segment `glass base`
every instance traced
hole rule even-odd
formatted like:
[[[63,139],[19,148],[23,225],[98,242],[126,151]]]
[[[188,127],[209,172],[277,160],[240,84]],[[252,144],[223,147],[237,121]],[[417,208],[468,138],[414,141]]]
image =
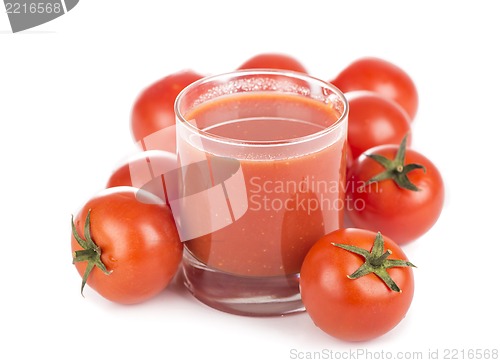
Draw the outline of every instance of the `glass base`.
[[[184,277],[184,283],[189,290],[198,300],[215,309],[234,314],[248,316],[277,316],[304,311],[305,309],[301,300],[299,288],[299,274],[283,276],[259,277],[235,275],[208,267],[197,259],[185,248],[182,268]]]

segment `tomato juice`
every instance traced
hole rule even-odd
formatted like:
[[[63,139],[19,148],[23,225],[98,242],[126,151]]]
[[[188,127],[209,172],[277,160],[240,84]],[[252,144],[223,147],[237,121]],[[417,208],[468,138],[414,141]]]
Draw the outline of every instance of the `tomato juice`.
[[[207,203],[196,203],[196,207],[212,210],[211,219],[227,206],[230,218],[222,228],[214,228],[211,232],[186,241],[184,272],[187,285],[199,299],[219,309],[249,315],[274,315],[280,309],[290,311],[298,308],[283,305],[275,309],[244,307],[245,299],[251,301],[293,300],[299,304],[298,275],[303,260],[311,245],[327,233],[342,227],[346,154],[346,121],[347,105],[339,95],[314,97],[303,91],[301,83],[293,92],[259,91],[239,92],[203,98],[183,114],[184,127],[178,127],[178,157],[182,166],[206,159],[211,166],[221,157],[236,160],[243,177],[237,186],[226,185],[224,191],[225,199],[218,204],[208,197]],[[215,184],[213,175],[205,178],[199,171],[191,170],[183,174],[186,190],[194,184],[204,184],[207,188]],[[238,302],[228,308],[227,299]],[[237,216],[235,211],[244,209],[244,213]]]

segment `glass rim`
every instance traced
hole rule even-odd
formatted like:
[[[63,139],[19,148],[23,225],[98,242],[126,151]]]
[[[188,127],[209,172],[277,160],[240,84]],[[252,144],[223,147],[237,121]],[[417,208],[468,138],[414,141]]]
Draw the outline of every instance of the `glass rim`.
[[[195,81],[184,88],[177,96],[174,103],[174,112],[177,119],[181,121],[180,124],[191,132],[195,132],[199,136],[220,143],[237,146],[252,147],[271,147],[288,146],[305,142],[308,142],[329,134],[339,127],[346,121],[349,108],[349,104],[346,97],[342,91],[332,84],[323,80],[305,73],[293,71],[262,68],[239,70],[212,75],[207,76]],[[191,122],[185,118],[180,109],[180,102],[191,90],[201,85],[215,81],[246,76],[282,76],[315,84],[331,91],[335,94],[344,106],[342,112],[336,120],[330,125],[319,131],[303,136],[282,140],[244,140],[221,136],[199,128]],[[180,126],[176,122],[176,127]]]

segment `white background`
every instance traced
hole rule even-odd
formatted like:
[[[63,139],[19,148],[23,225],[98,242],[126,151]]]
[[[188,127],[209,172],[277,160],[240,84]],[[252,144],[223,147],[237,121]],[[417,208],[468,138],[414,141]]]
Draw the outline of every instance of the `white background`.
[[[302,353],[330,350],[337,355],[365,349],[374,354],[421,352],[426,358],[430,350],[443,358],[447,349],[498,349],[498,248],[498,142],[494,126],[499,123],[500,56],[498,50],[499,23],[496,1],[250,1],[99,1],[83,0],[67,15],[23,33],[12,34],[4,9],[0,6],[0,194],[0,332],[0,362],[73,361],[159,362],[216,360],[220,362],[285,362],[294,359],[293,350]],[[384,58],[404,68],[416,82],[420,95],[420,106],[414,125],[413,147],[427,156],[441,169],[447,187],[446,204],[440,220],[429,233],[405,247],[406,255],[417,265],[415,298],[406,319],[391,332],[371,342],[352,344],[333,339],[314,326],[307,314],[270,318],[251,318],[228,315],[204,306],[188,294],[180,284],[174,284],[153,300],[136,306],[121,306],[106,301],[87,287],[85,299],[79,294],[80,278],[72,264],[70,250],[70,218],[88,198],[103,188],[112,170],[135,150],[129,128],[130,109],[137,94],[148,84],[168,74],[188,67],[205,74],[231,71],[248,58],[260,52],[285,52],[301,60],[312,75],[329,80],[354,59],[369,55]]]

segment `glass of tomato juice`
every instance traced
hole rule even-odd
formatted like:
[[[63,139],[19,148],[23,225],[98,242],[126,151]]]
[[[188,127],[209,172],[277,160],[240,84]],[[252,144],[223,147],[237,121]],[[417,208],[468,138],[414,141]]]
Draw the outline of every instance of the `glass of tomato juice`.
[[[301,263],[312,244],[325,234],[342,227],[346,157],[346,143],[348,104],[343,94],[330,84],[305,74],[288,71],[256,69],[211,76],[193,83],[180,92],[175,104],[177,141],[177,156],[179,164],[178,182],[181,197],[170,201],[181,237],[185,242],[183,270],[185,284],[194,296],[211,307],[235,314],[255,316],[281,315],[303,310],[298,282]]]

